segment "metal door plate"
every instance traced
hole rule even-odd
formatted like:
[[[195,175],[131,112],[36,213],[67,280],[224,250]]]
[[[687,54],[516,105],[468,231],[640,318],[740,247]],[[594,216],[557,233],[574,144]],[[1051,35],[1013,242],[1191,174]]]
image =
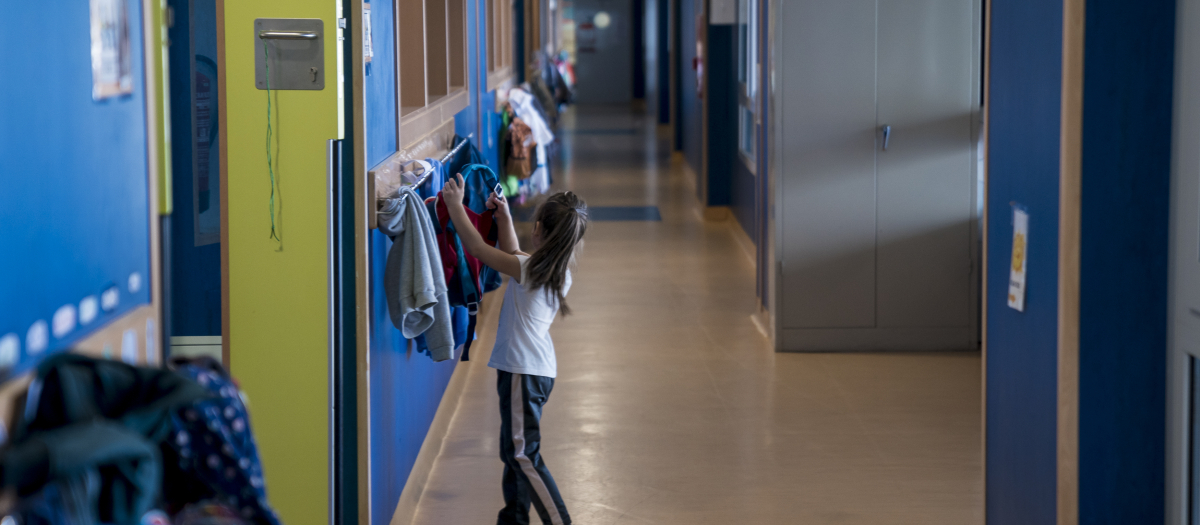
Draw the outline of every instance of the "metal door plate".
[[[288,19],[260,18],[255,20],[253,36],[255,57],[255,79],[257,89],[286,90],[323,90],[325,86],[325,77],[323,21],[319,19]],[[268,64],[270,73],[269,87],[267,81]]]

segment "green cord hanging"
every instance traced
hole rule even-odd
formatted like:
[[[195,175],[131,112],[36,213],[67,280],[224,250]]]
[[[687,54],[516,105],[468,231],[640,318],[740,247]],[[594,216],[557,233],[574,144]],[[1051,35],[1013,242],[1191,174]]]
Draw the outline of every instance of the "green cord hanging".
[[[266,146],[267,161],[271,188],[269,203],[269,208],[271,227],[270,238],[282,242],[276,232],[274,204],[275,202],[275,185],[272,156],[271,143],[273,133],[271,121],[271,95],[269,81],[270,77],[269,70],[269,57],[267,40],[263,40],[264,52],[264,60],[266,83],[267,107],[267,123]]]

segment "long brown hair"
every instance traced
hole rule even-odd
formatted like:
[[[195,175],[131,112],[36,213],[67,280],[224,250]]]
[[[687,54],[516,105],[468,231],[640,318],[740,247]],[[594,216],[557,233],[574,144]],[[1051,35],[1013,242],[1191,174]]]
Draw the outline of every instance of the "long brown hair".
[[[570,191],[555,194],[548,198],[538,209],[535,215],[535,222],[540,223],[542,244],[530,258],[527,275],[529,289],[543,288],[546,293],[553,294],[563,315],[569,315],[571,311],[565,300],[566,273],[569,267],[573,262],[576,249],[580,245],[588,224],[588,214],[586,202]]]

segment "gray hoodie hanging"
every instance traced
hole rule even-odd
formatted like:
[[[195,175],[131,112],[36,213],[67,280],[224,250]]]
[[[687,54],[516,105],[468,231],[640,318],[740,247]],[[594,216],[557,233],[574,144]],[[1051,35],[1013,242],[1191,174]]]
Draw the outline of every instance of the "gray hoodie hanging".
[[[424,334],[433,361],[443,361],[453,358],[454,348],[450,307],[446,294],[447,290],[433,224],[421,199],[410,186],[404,186],[398,192],[400,198],[388,201],[387,207],[379,213],[379,230],[392,237],[394,243],[387,257],[384,279],[384,285],[389,313],[393,323],[408,340]]]

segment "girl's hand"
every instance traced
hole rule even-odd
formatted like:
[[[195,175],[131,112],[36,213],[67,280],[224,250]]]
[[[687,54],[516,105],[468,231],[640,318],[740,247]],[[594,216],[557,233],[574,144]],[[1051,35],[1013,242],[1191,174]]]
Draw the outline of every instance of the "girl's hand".
[[[511,219],[510,209],[506,199],[503,195],[499,195],[493,192],[487,202],[487,208],[495,210],[496,215],[504,218]]]
[[[457,174],[456,177],[452,178],[446,182],[442,190],[443,198],[448,206],[462,206],[465,195],[465,183],[461,174]]]

